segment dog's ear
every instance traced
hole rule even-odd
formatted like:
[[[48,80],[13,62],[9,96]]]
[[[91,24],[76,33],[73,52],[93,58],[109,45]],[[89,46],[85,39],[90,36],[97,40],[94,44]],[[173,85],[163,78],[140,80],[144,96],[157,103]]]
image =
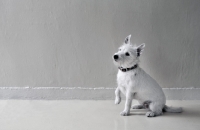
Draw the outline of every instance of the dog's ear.
[[[139,57],[142,53],[143,49],[144,51],[145,43],[143,43],[136,48],[137,52],[137,57]]]
[[[130,44],[131,34],[130,35],[126,37],[124,43],[126,44]]]

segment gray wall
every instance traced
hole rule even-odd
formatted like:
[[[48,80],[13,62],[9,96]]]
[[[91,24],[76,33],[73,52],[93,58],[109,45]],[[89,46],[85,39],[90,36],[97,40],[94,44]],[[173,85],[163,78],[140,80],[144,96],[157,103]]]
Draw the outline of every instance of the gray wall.
[[[122,0],[118,1],[114,0],[23,0],[0,0],[0,87],[6,87],[16,86],[19,87],[29,86],[70,87],[116,87],[116,78],[117,69],[113,64],[111,57],[127,35],[132,34],[132,43],[143,43],[147,44],[141,59],[141,67],[156,79],[162,87],[200,87],[200,82],[199,78],[200,72],[200,0]]]

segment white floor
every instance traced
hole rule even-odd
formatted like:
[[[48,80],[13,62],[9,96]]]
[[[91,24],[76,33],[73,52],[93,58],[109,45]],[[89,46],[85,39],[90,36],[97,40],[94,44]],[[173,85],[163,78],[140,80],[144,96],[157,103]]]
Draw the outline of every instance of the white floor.
[[[178,106],[183,106],[184,112],[180,114],[170,113],[164,113],[164,115],[158,117],[150,118],[146,117],[145,114],[146,110],[131,110],[131,115],[124,117],[118,114],[123,110],[124,102],[119,105],[114,105],[114,101],[108,100],[91,101],[85,100],[63,100],[55,101],[51,100],[47,101],[33,100],[0,100],[0,130],[200,130],[200,101],[167,101],[167,105]]]

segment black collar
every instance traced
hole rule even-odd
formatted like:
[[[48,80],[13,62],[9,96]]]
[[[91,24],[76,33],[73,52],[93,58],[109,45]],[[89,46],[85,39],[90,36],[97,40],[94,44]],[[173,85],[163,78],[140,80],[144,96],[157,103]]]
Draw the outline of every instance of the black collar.
[[[130,68],[117,67],[119,68],[117,69],[119,69],[123,72],[124,72],[135,69],[139,66],[136,64]]]

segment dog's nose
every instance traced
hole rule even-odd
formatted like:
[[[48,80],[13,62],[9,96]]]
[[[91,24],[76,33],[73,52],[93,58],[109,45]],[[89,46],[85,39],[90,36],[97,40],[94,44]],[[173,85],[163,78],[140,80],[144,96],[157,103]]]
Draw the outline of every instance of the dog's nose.
[[[115,55],[113,56],[115,60],[118,59],[118,55]]]

